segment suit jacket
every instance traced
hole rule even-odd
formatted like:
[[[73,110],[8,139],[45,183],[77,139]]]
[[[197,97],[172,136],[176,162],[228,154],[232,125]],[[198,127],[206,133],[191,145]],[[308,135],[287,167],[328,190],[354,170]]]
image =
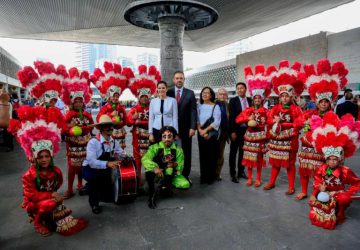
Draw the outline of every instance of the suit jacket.
[[[357,120],[358,114],[358,108],[357,104],[354,103],[350,101],[345,101],[345,102],[338,105],[336,109],[336,113],[340,118],[344,115],[348,113],[349,113],[353,116],[355,120]]]
[[[235,121],[237,116],[243,111],[242,108],[240,101],[239,96],[238,96],[231,98],[229,102],[229,134],[234,133],[232,132],[239,133],[241,129],[245,129],[242,127],[241,128],[241,124],[237,124]],[[251,105],[252,107],[252,99],[248,97],[247,96],[247,100],[250,108]]]
[[[226,126],[224,126],[221,124],[221,131],[224,132],[228,133],[229,129],[229,105],[226,101],[224,104],[225,104],[226,114]],[[220,105],[222,105],[222,102],[216,101],[216,103],[219,107],[221,111]],[[223,122],[221,119],[221,123],[224,123]],[[223,113],[222,115],[222,119],[223,119]]]
[[[180,136],[185,136],[189,134],[189,130],[192,129],[196,129],[197,115],[197,106],[194,92],[192,90],[185,88],[183,88],[183,90],[180,101],[178,105],[178,120],[179,132]],[[175,98],[175,87],[169,89],[167,93],[168,96]]]

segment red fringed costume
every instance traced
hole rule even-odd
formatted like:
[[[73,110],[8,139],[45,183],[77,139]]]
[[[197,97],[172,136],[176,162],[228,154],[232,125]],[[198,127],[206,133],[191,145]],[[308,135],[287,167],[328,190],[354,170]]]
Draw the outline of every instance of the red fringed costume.
[[[338,158],[338,166],[332,167],[325,163],[316,170],[314,175],[313,192],[309,202],[311,208],[309,217],[312,224],[327,229],[334,229],[336,224],[340,224],[344,221],[345,217],[344,211],[350,204],[352,200],[351,196],[357,193],[360,189],[360,180],[351,169],[343,165],[344,159],[353,155],[360,145],[360,122],[355,122],[353,118],[350,114],[343,116],[341,120],[332,112],[327,112],[322,120],[318,115],[313,117],[310,124],[313,131],[311,135],[316,151],[323,154],[326,160],[331,156]],[[319,195],[330,197],[326,200]],[[346,189],[347,184],[349,187]]]
[[[101,108],[97,116],[96,121],[98,122],[100,117],[105,114],[111,117],[114,123],[113,138],[118,139],[122,148],[126,148],[125,141],[126,132],[124,128],[126,124],[126,114],[125,107],[118,102],[114,103],[111,102],[111,97],[115,94],[121,94],[127,87],[129,78],[133,78],[134,74],[130,68],[126,68],[122,69],[120,64],[112,63],[108,62],[104,62],[105,75],[99,68],[95,68],[93,75],[91,75],[91,80],[99,90],[101,94],[106,96],[108,99],[108,103]]]
[[[335,102],[338,96],[339,90],[345,87],[347,83],[346,76],[348,72],[342,62],[337,62],[331,65],[328,59],[322,59],[318,61],[316,71],[314,65],[310,64],[304,66],[304,77],[306,77],[306,85],[312,100],[318,105],[322,100],[326,100],[330,103],[330,107],[327,111],[331,110],[331,103]],[[311,138],[311,129],[308,124],[313,115],[324,116],[324,111],[321,115],[318,108],[315,110],[309,110],[304,113],[305,124],[304,131],[305,132],[301,139],[302,144],[298,156],[300,165],[299,172],[302,190],[297,197],[297,199],[301,199],[307,196],[309,178],[312,178],[317,168],[325,162],[322,154],[317,153],[312,145]]]
[[[298,148],[298,139],[299,131],[302,127],[304,122],[302,110],[291,101],[291,104],[279,104],[273,107],[268,117],[269,133],[269,141],[268,145],[269,151],[269,162],[272,167],[270,179],[269,183],[263,189],[268,190],[274,188],[277,177],[281,168],[286,168],[287,172],[289,185],[287,194],[293,194],[295,190],[294,186],[296,170],[295,166],[296,156]],[[278,71],[272,74],[272,82],[275,93],[280,96],[282,93],[286,93],[291,96],[295,95],[300,96],[304,88],[304,84],[298,77],[301,64],[296,61],[290,69],[288,61],[281,61],[279,67]],[[280,122],[276,124],[274,120],[275,116],[280,117]]]
[[[63,71],[64,78],[62,98],[65,104],[69,106],[70,110],[65,114],[65,121],[67,125],[66,147],[67,151],[68,171],[68,187],[64,197],[69,199],[73,194],[73,184],[76,174],[78,178],[78,182],[77,187],[80,191],[82,187],[82,179],[80,173],[83,160],[86,158],[86,148],[87,144],[91,138],[92,125],[93,121],[91,114],[84,110],[83,107],[79,110],[75,110],[73,106],[75,100],[80,98],[83,102],[83,106],[89,102],[90,102],[92,92],[90,86],[89,75],[87,71],[82,71],[81,73],[75,68],[71,68],[68,73]]]
[[[147,151],[150,143],[149,142],[148,124],[149,118],[149,104],[143,105],[139,103],[130,110],[127,116],[127,126],[133,126],[132,130],[132,134],[133,156],[135,160],[137,167],[138,172],[139,184],[141,187],[141,158]],[[150,101],[150,97],[154,94],[156,90],[156,83],[162,79],[159,72],[155,66],[150,66],[147,73],[147,67],[144,65],[140,65],[138,69],[139,71],[139,77],[130,79],[129,87],[134,96],[138,97],[139,101],[142,96],[146,95]],[[138,114],[138,118],[134,120],[133,117],[136,112]]]
[[[33,162],[22,178],[24,192],[23,190],[24,200],[22,206],[27,212],[34,224],[36,230],[39,234],[47,236],[52,230],[66,236],[74,234],[85,228],[88,221],[81,219],[74,219],[71,215],[71,210],[67,209],[62,203],[53,198],[53,194],[59,189],[63,181],[63,177],[60,169],[51,163],[48,167],[43,169],[38,165],[37,160],[38,154],[44,151],[49,151],[52,160],[55,154],[59,152],[60,136],[60,130],[64,125],[57,108],[46,108],[41,106],[33,107],[23,106],[18,109],[19,120],[11,120],[8,130],[15,135],[24,150],[27,157]]]
[[[268,140],[267,131],[267,119],[269,111],[262,106],[264,100],[271,94],[271,80],[268,76],[277,68],[270,66],[266,73],[264,65],[256,65],[255,68],[255,75],[254,75],[250,66],[244,67],[245,78],[251,97],[259,96],[262,102],[260,107],[250,107],[246,109],[241,113],[240,113],[236,119],[236,123],[247,123],[248,127],[244,137],[244,144],[243,148],[244,152],[242,163],[242,165],[248,168],[248,180],[247,184],[248,186],[252,185],[252,168],[257,168],[257,175],[255,185],[257,187],[261,185],[261,177],[262,167],[266,167],[265,153],[266,155],[267,149],[266,145]]]

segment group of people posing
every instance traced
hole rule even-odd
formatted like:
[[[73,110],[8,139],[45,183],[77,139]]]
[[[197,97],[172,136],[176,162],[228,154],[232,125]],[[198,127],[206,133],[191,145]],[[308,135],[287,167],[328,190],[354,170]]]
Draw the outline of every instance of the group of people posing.
[[[149,207],[156,208],[156,195],[172,196],[172,187],[187,189],[193,183],[189,177],[191,168],[192,138],[197,132],[200,164],[200,183],[209,184],[221,179],[221,169],[224,162],[224,150],[226,143],[230,141],[230,157],[229,161],[231,180],[238,184],[238,178],[247,178],[247,185],[262,186],[261,173],[268,155],[271,174],[269,182],[264,186],[265,190],[274,189],[280,168],[286,168],[289,186],[285,194],[292,195],[295,191],[296,159],[298,155],[300,165],[299,169],[302,191],[295,197],[300,200],[307,198],[309,178],[314,178],[314,188],[309,201],[311,206],[310,219],[312,224],[333,230],[336,224],[343,222],[345,208],[350,204],[352,197],[360,188],[360,180],[350,168],[344,166],[344,159],[353,155],[360,145],[360,124],[349,114],[339,119],[332,111],[332,103],[337,99],[339,90],[345,88],[347,71],[343,63],[339,62],[332,64],[326,59],[320,59],[317,65],[302,65],[296,61],[290,68],[288,61],[281,61],[279,67],[259,65],[244,68],[245,82],[236,83],[237,96],[226,102],[227,92],[223,89],[218,90],[218,101],[212,88],[204,87],[201,92],[198,105],[193,91],[184,87],[184,72],[176,71],[173,77],[174,87],[169,89],[154,66],[139,66],[137,76],[128,68],[122,68],[119,64],[104,62],[104,71],[97,68],[92,74],[72,68],[68,71],[60,64],[56,69],[52,63],[34,62],[35,69],[28,66],[19,71],[18,78],[40,105],[35,107],[23,106],[18,109],[18,119],[10,122],[9,131],[14,134],[24,150],[31,165],[23,177],[24,199],[23,205],[33,222],[37,232],[45,236],[55,230],[64,235],[70,235],[79,231],[87,225],[85,219],[72,219],[70,210],[64,206],[63,200],[74,196],[73,186],[76,175],[78,180],[77,187],[80,192],[85,192],[81,177],[86,179],[90,206],[94,214],[102,213],[99,201],[113,201],[111,182],[120,166],[129,163],[129,158],[124,151],[126,134],[125,126],[131,127],[133,156],[137,171],[137,185],[142,187],[141,168],[145,169],[145,176],[148,183]],[[61,134],[65,134],[68,165],[68,188],[63,196],[57,192],[63,181],[61,170],[54,165],[53,158],[59,150]],[[94,122],[91,115],[83,109],[91,97],[91,82],[107,97],[108,103],[102,107]],[[303,113],[293,100],[301,95],[305,88],[318,108]],[[127,87],[138,99],[138,104],[127,113],[119,101],[120,96]],[[273,90],[279,97],[279,103],[270,110],[264,107],[264,102]],[[54,105],[59,97],[71,108],[64,118]],[[252,174],[253,167],[257,172],[254,183]],[[301,146],[299,151],[299,137],[302,129]],[[100,132],[94,137],[94,126]],[[247,88],[251,98],[246,97]]]

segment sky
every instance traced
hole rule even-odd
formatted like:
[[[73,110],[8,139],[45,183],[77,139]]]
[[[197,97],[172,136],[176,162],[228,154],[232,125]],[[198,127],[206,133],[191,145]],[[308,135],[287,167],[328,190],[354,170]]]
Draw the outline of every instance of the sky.
[[[360,10],[360,0],[355,1],[298,21],[267,31],[241,41],[249,45],[244,52],[255,50],[307,36],[316,34],[322,31],[326,31],[336,33],[355,28],[360,27],[360,20],[359,16]],[[0,46],[9,52],[12,56],[16,58],[22,66],[31,65],[35,61],[40,59],[44,60],[48,60],[55,64],[63,64],[68,68],[76,66],[76,43],[36,40],[0,38]],[[230,59],[227,51],[232,45],[231,44],[206,53],[198,52],[184,51],[184,69],[195,68],[219,62]],[[135,59],[137,54],[147,52],[159,55],[159,49],[138,47],[121,46],[117,46],[118,56],[123,56]]]

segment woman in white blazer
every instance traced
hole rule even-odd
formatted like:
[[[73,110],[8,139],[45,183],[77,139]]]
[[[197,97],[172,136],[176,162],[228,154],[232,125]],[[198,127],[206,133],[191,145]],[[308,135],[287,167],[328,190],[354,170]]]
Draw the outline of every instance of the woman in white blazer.
[[[157,97],[151,100],[149,110],[149,133],[150,135],[149,140],[152,142],[157,142],[161,141],[161,137],[160,130],[163,126],[171,126],[175,128],[178,133],[178,111],[177,102],[175,98],[169,97],[167,95],[167,84],[164,80],[157,83]]]

